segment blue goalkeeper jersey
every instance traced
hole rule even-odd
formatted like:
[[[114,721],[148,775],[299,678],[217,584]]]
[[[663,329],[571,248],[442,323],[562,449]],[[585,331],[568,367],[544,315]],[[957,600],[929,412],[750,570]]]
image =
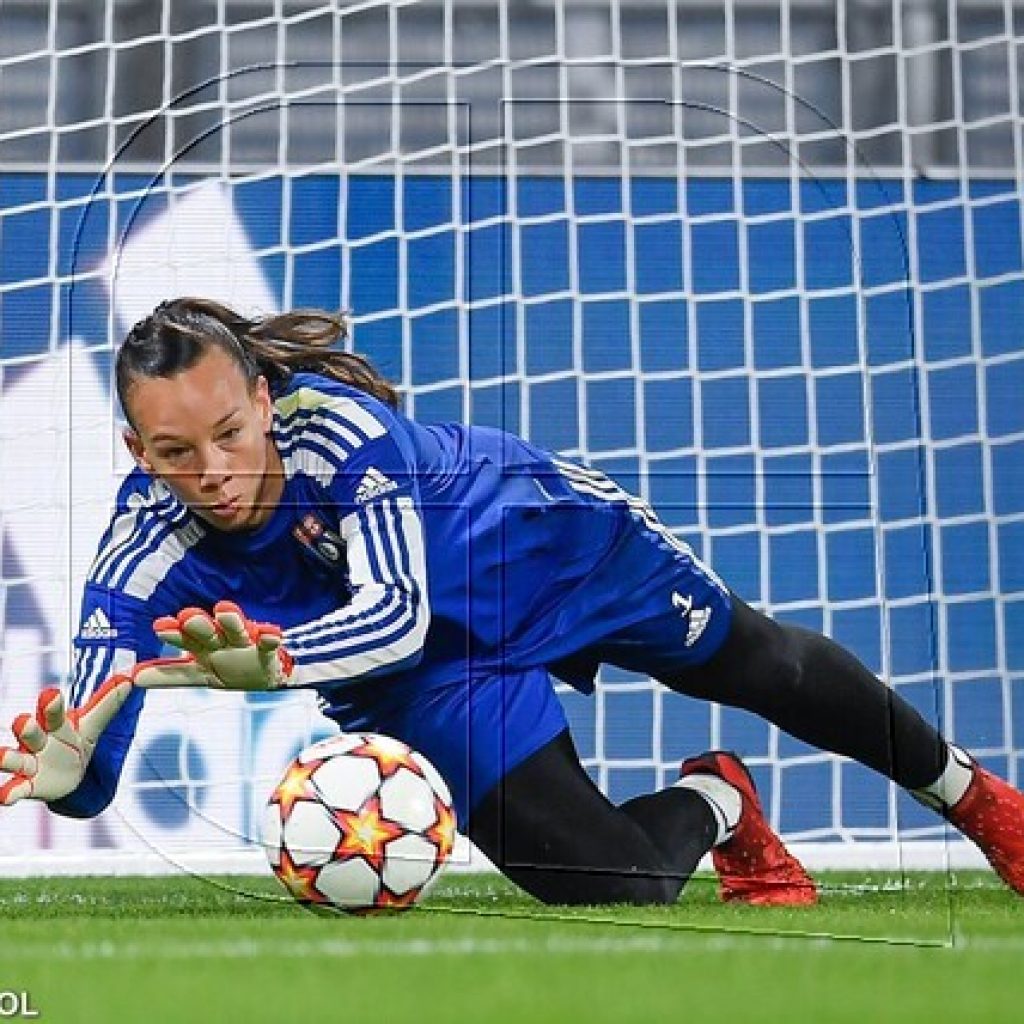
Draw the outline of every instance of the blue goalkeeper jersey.
[[[220,599],[234,600],[249,617],[282,625],[285,645],[295,660],[294,684],[319,690],[324,711],[338,718],[385,695],[427,690],[558,663],[607,635],[651,616],[647,586],[660,570],[657,559],[633,556],[631,546],[642,533],[645,550],[660,550],[667,559],[691,553],[658,522],[648,506],[620,489],[605,476],[563,461],[503,431],[452,424],[422,426],[365,393],[319,375],[299,372],[274,395],[273,435],[286,474],[283,496],[267,522],[254,532],[222,532],[200,520],[164,483],[136,468],[124,481],[84,589],[70,704],[80,706],[109,675],[162,652],[151,625],[156,617],[193,605],[209,609]],[[101,738],[84,784],[53,807],[66,814],[94,814],[111,798],[145,695],[136,689]],[[586,674],[574,682],[587,689]]]

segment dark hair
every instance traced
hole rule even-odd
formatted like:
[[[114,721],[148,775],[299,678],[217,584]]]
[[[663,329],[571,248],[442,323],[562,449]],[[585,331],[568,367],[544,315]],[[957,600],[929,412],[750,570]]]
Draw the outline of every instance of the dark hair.
[[[273,391],[298,371],[316,372],[375,396],[395,409],[398,405],[398,391],[362,356],[330,347],[349,336],[346,317],[321,310],[300,309],[261,318],[247,319],[230,308],[210,299],[182,297],[164,302],[132,328],[118,351],[115,370],[116,391],[127,416],[126,396],[135,379],[151,377],[171,377],[192,367],[214,345],[230,356],[242,370],[251,389],[262,374]]]

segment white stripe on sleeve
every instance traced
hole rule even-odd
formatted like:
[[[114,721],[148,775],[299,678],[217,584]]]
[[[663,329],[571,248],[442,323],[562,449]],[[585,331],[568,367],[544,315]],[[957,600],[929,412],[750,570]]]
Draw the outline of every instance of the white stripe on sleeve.
[[[128,672],[137,660],[136,652],[128,648],[98,645],[75,652],[74,674],[69,689],[69,703],[71,707],[81,707],[99,687],[114,674]]]
[[[330,682],[342,682],[395,668],[422,649],[430,619],[424,539],[420,517],[411,497],[403,496],[368,503],[349,515],[341,523],[341,534],[347,545],[353,599],[342,608],[316,620],[284,631],[284,645],[296,662],[293,684],[299,686]]]

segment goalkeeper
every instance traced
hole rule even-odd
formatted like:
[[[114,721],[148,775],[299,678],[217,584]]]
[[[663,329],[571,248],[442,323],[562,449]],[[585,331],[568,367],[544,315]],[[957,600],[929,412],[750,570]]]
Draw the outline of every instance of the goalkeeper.
[[[972,838],[1007,884],[1024,894],[1024,797],[937,734],[908,704],[832,640],[756,613],[662,525],[650,507],[598,472],[564,461],[498,430],[457,425],[421,426],[399,413],[395,391],[363,359],[329,347],[346,333],[343,319],[315,310],[249,320],[210,300],[182,298],[163,304],[133,328],[117,354],[116,383],[129,426],[124,437],[137,465],[124,482],[86,583],[70,692],[43,691],[35,712],[14,720],[17,747],[0,748],[0,803],[43,799],[55,813],[86,818],[110,802],[149,687],[195,686],[242,690],[314,687],[324,714],[345,730],[374,730],[400,738],[432,759],[450,784],[462,828],[511,879],[545,902],[673,902],[705,852],[711,851],[725,900],[798,905],[816,900],[815,884],[770,828],[744,764],[733,754],[709,751],[684,762],[675,784],[615,807],[600,793],[579,763],[551,677],[590,693],[601,662],[645,673],[679,693],[751,710],[801,740],[860,761],[912,792]]]

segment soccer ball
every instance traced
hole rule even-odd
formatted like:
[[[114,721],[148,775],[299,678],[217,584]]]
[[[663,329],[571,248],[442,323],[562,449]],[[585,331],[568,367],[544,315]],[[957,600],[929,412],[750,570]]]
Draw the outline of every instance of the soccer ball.
[[[449,790],[436,769],[420,754],[396,739],[371,733],[337,735],[301,750],[272,794],[265,809],[262,834],[264,849],[277,876],[298,902],[311,909],[362,912],[411,906],[436,878],[452,849],[456,828]]]

